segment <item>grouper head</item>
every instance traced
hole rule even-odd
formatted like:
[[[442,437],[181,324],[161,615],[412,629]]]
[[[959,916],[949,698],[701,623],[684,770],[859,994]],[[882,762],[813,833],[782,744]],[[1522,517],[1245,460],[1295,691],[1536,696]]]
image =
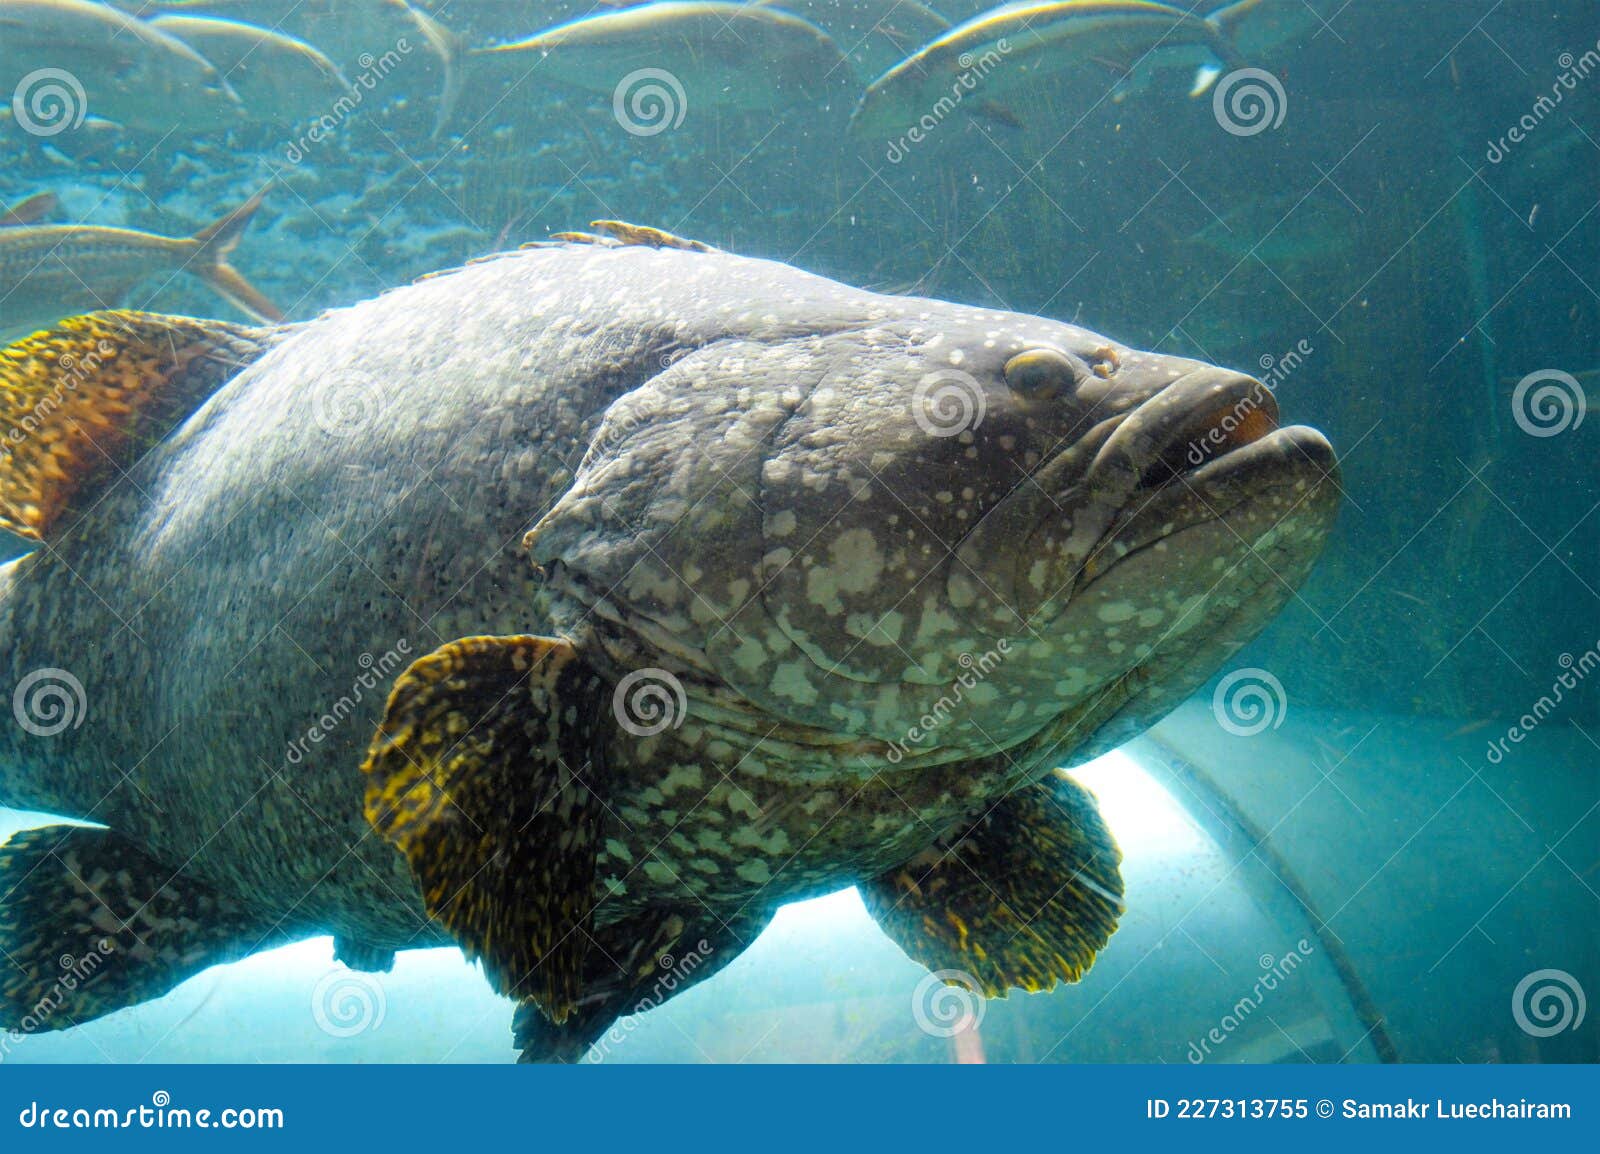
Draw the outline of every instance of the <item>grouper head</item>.
[[[1300,583],[1325,539],[1337,505],[1337,470],[1328,441],[1309,427],[1281,427],[1273,393],[1253,377],[1192,360],[1135,351],[1080,328],[1018,314],[859,293],[824,324],[754,316],[721,322],[743,330],[679,350],[667,367],[610,405],[565,497],[534,527],[529,547],[546,574],[558,626],[598,641],[616,678],[645,667],[666,670],[687,687],[688,710],[723,723],[843,750],[864,765],[948,762],[1011,747],[1049,730],[1060,734],[1061,764],[1130,736],[1177,704],[1264,626]]]

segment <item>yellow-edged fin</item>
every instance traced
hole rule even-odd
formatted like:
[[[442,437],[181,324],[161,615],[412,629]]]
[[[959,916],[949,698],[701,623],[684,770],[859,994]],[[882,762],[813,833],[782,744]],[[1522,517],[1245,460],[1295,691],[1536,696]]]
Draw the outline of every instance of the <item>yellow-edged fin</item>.
[[[716,252],[720,251],[712,246],[658,229],[617,220],[595,220],[589,225],[623,244],[659,248],[668,248],[700,252]]]
[[[1008,989],[1049,990],[1060,980],[1078,981],[1113,933],[1123,908],[1120,854],[1089,792],[1059,772],[1009,795],[960,837],[949,839],[901,867],[859,887],[865,904],[881,928],[913,959],[933,970],[955,970],[971,976],[987,997],[1003,996]]]
[[[126,311],[88,313],[0,349],[0,526],[30,539],[41,539],[100,494],[102,488],[169,433],[222,384],[267,349],[271,333],[220,322]]]
[[[364,766],[366,821],[405,855],[422,891],[427,912],[452,933],[469,957],[479,960],[499,993],[534,1001],[552,1022],[563,1023],[579,1002],[591,936],[596,858],[604,809],[591,753],[601,682],[568,642],[536,636],[468,637],[444,646],[414,663],[396,682]]]

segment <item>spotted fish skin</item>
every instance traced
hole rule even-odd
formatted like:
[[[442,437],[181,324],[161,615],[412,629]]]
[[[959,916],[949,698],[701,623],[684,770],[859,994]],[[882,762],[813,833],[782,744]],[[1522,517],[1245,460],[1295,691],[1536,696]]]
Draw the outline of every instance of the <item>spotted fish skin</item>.
[[[1310,429],[1276,429],[1275,404],[1257,382],[1197,362],[1144,353],[1055,320],[856,290],[779,264],[714,252],[561,243],[480,262],[287,330],[40,551],[0,570],[0,670],[14,686],[36,669],[68,670],[84,689],[80,724],[46,738],[14,726],[0,732],[0,803],[90,818],[251,909],[382,951],[447,943],[405,859],[363,818],[362,764],[396,678],[410,662],[460,637],[538,634],[567,639],[610,692],[568,704],[595,722],[595,791],[602,799],[592,927],[627,964],[703,920],[755,926],[780,903],[901,866],[1049,773],[1123,740],[1171,708],[1273,614],[1315,558],[1337,503],[1332,451]],[[667,724],[638,723],[624,689],[650,677],[667,687]],[[1230,412],[1255,431],[1205,440]]]

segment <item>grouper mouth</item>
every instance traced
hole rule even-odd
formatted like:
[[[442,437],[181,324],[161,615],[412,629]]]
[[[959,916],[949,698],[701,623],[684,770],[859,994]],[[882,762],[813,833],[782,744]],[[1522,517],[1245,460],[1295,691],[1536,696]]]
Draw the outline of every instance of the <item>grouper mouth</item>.
[[[1321,526],[1332,515],[1332,494],[1337,488],[1337,466],[1331,446],[1319,432],[1306,426],[1280,427],[1277,400],[1264,383],[1244,375],[1206,368],[1181,378],[1128,414],[1099,449],[1085,475],[1085,489],[1116,509],[1073,581],[1073,596],[1081,594],[1128,558],[1162,541],[1204,536],[1195,546],[1218,554],[1246,552],[1280,521],[1303,515]],[[1209,525],[1206,535],[1190,532]]]

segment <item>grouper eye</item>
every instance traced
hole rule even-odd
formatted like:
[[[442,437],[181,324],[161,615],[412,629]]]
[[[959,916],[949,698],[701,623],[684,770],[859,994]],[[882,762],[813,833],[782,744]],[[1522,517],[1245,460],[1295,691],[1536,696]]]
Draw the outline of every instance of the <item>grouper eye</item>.
[[[1052,399],[1070,390],[1076,384],[1077,374],[1074,364],[1066,355],[1054,349],[1041,348],[1026,351],[1013,356],[1004,366],[1004,375],[1009,387],[1020,395],[1033,399],[1044,400]]]

